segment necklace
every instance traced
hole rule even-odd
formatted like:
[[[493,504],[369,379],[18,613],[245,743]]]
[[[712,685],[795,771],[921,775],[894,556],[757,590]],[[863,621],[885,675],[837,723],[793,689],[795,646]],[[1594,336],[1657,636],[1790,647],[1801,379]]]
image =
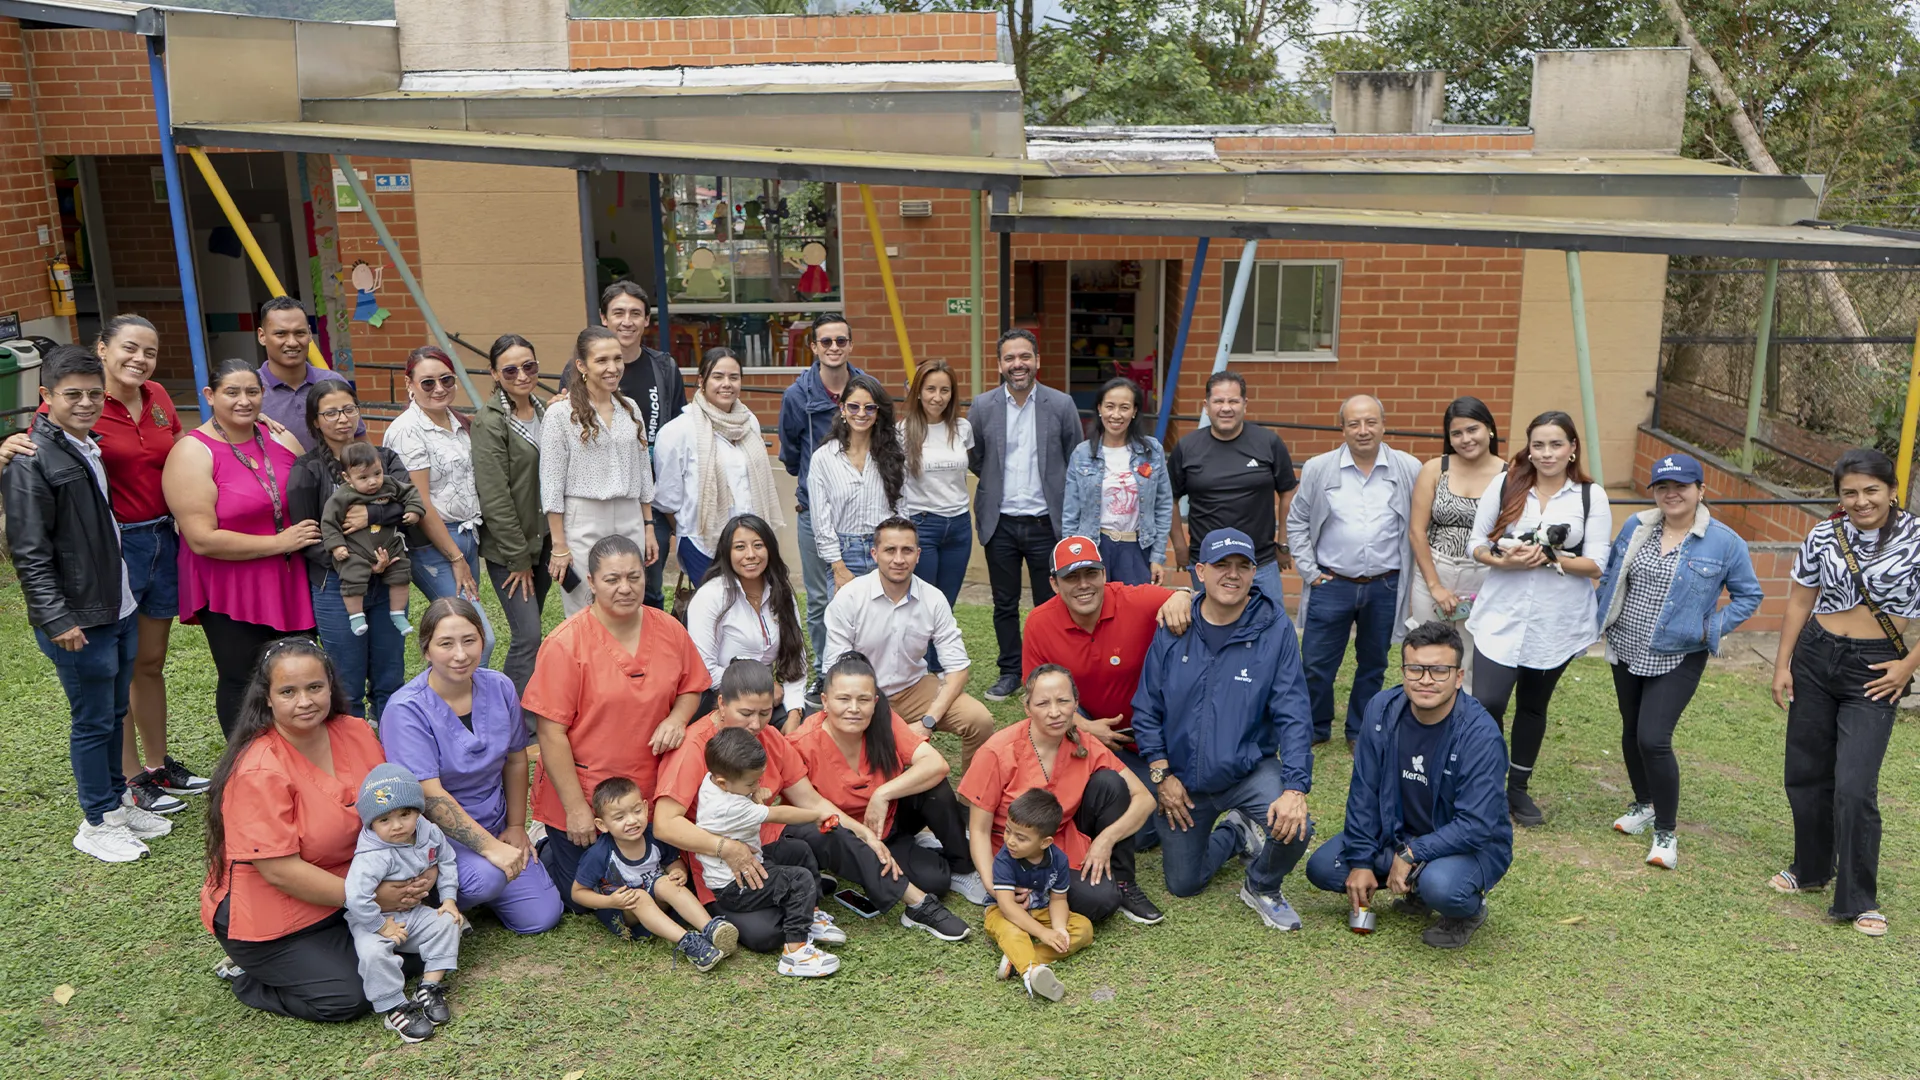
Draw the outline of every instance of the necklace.
[[[282,498],[275,471],[260,427],[255,426],[254,441],[264,467],[264,478],[252,459],[235,444],[222,425],[216,422],[216,426],[236,459],[260,485],[269,498],[276,533],[285,528]]]
[[[1045,763],[1039,747],[1033,736],[1032,725],[1029,721],[1029,741],[1036,755],[1036,762],[1039,766],[1045,779],[1051,784],[1052,776]]]

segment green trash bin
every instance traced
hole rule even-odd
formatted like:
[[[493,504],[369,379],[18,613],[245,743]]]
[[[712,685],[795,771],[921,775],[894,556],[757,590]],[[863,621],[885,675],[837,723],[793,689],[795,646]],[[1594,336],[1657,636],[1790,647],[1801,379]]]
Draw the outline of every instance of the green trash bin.
[[[9,412],[0,428],[7,430],[25,429],[30,426],[31,411],[39,406],[39,370],[42,360],[33,344],[23,339],[0,343],[0,412]]]

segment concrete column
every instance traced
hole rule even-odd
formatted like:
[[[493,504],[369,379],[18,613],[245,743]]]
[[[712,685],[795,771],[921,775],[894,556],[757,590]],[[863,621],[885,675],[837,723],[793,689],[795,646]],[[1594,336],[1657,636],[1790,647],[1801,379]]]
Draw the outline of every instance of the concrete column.
[[[568,69],[567,0],[394,0],[403,72],[484,69]]]

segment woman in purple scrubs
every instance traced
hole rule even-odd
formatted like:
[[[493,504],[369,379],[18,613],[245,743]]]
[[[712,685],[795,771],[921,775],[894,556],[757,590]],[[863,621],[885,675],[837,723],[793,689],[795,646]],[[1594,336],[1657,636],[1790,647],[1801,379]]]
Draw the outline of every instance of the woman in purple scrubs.
[[[457,846],[460,907],[490,906],[508,930],[526,935],[553,929],[562,915],[561,896],[533,851],[526,833],[529,737],[513,683],[505,674],[480,667],[485,654],[481,620],[470,601],[454,595],[430,603],[420,626],[420,642],[429,667],[393,695],[381,715],[380,735],[388,760],[408,769],[421,779],[427,814]]]

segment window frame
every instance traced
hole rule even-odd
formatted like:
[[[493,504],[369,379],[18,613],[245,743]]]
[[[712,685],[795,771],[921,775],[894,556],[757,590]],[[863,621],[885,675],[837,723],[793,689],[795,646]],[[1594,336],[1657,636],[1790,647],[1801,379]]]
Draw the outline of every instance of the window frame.
[[[1333,301],[1331,316],[1331,342],[1328,349],[1303,352],[1259,351],[1244,352],[1234,351],[1231,342],[1238,328],[1226,326],[1226,308],[1230,302],[1234,279],[1238,272],[1238,260],[1222,263],[1222,320],[1221,333],[1229,342],[1229,363],[1281,362],[1294,363],[1335,363],[1340,359],[1341,288],[1344,275],[1343,260],[1335,258],[1256,259],[1253,268],[1256,280],[1249,283],[1248,302],[1255,304],[1255,315],[1259,298],[1256,290],[1262,270],[1270,268],[1275,277],[1272,294],[1277,328],[1285,268],[1293,266],[1330,267],[1332,272],[1330,290]]]

